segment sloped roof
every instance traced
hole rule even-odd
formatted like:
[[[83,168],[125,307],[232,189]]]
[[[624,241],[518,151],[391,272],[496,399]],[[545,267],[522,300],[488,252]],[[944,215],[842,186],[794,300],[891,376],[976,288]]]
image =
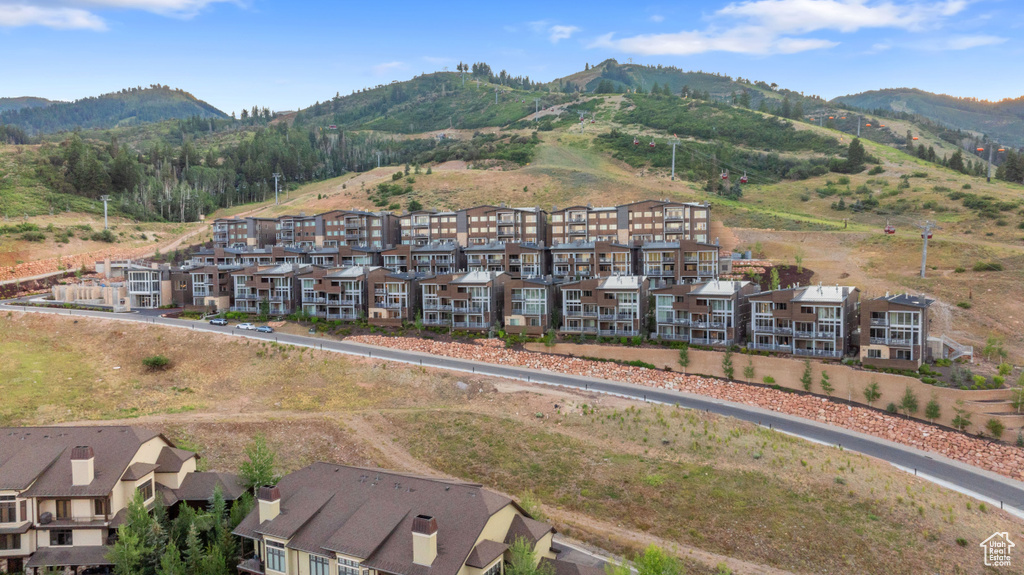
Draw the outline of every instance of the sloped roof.
[[[126,426],[97,426],[93,427],[46,427],[0,428],[0,488],[21,490],[29,488],[26,495],[30,497],[74,497],[107,496],[127,469],[131,460],[143,443],[160,436],[157,432]],[[74,487],[71,483],[71,450],[77,446],[91,446],[94,452],[94,480],[88,485]]]
[[[553,530],[552,526],[548,524],[523,516],[517,515],[512,521],[504,541],[508,545],[514,544],[517,539],[524,538],[532,545],[536,544],[542,537]]]
[[[136,481],[141,479],[158,468],[158,464],[150,463],[137,462],[129,466],[121,478],[123,481]]]
[[[249,514],[233,532],[241,537],[256,538],[261,533],[293,531],[291,545],[326,556],[333,550],[358,555],[366,554],[363,566],[402,575],[456,575],[475,547],[483,528],[492,515],[512,502],[509,498],[484,489],[480,485],[393,472],[323,463],[315,463],[285,476],[277,486],[281,494],[281,516],[287,515],[288,529],[278,529],[278,519],[260,524],[258,508]],[[413,564],[412,521],[418,515],[429,515],[437,521],[437,556],[430,568]]]
[[[509,544],[490,540],[484,540],[477,545],[470,554],[466,561],[466,566],[482,569],[487,567],[505,552],[509,548]]]
[[[32,555],[25,564],[26,568],[81,566],[99,566],[114,565],[106,556],[113,548],[106,546],[73,546],[71,547],[39,547]]]

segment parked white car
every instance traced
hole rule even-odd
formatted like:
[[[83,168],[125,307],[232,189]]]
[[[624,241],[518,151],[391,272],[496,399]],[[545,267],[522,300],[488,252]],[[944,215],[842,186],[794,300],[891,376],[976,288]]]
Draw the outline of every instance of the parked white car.
[[[256,330],[257,328],[254,324],[250,323],[241,323],[236,326],[237,329],[248,330]]]

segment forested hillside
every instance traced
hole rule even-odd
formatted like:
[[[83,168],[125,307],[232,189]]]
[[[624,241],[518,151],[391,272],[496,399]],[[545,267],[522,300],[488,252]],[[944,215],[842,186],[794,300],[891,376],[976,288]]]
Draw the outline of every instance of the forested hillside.
[[[186,92],[164,86],[155,85],[148,88],[132,88],[96,97],[85,98],[74,102],[56,102],[44,107],[25,107],[0,113],[0,123],[19,127],[31,135],[68,131],[80,128],[107,128],[197,116],[201,118],[228,118],[226,114]]]
[[[26,108],[37,108],[44,107],[54,102],[43,98],[29,97],[15,97],[13,98],[0,98],[0,113]]]
[[[837,98],[832,101],[868,111],[880,110],[898,112],[925,117],[951,128],[986,134],[991,138],[1015,147],[1024,146],[1024,97],[996,102],[991,102],[970,98],[958,98],[951,96],[931,93],[916,89],[901,88],[872,91]]]

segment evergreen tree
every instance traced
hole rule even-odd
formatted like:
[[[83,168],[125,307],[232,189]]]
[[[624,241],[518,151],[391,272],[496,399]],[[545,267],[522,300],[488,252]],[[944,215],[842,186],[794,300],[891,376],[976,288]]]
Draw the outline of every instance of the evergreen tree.
[[[901,399],[900,408],[903,409],[904,413],[908,416],[917,412],[918,408],[918,400],[916,396],[908,386],[905,391],[905,393]]]
[[[183,557],[188,573],[199,573],[205,555],[196,524],[194,522],[189,525]]]
[[[933,423],[940,417],[941,413],[940,405],[934,395],[928,403],[925,408],[925,417],[929,419],[929,421]]]
[[[813,382],[812,375],[812,368],[810,360],[804,360],[804,370],[800,380],[803,387],[805,391],[810,391]]]
[[[820,385],[822,390],[827,396],[831,397],[834,390],[834,388],[830,381],[828,374],[824,370],[821,372]]]
[[[851,171],[856,171],[863,166],[865,159],[865,150],[859,138],[854,138],[851,142],[848,148],[847,163]]]
[[[160,564],[156,571],[156,575],[189,575],[185,564],[181,558],[181,554],[172,540],[167,546],[163,554],[160,559]]]

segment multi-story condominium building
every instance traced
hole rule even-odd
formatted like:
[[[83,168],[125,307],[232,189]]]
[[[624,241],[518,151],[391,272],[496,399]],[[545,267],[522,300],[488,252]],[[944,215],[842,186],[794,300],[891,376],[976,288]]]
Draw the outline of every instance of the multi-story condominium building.
[[[286,246],[311,247],[315,246],[315,232],[317,216],[308,216],[304,214],[298,215],[288,215],[278,217],[276,225],[276,244]]]
[[[390,246],[381,251],[381,260],[382,266],[390,271],[403,273],[413,271],[412,262],[412,251],[415,246],[408,244],[398,244],[400,245]]]
[[[314,240],[316,246],[366,246],[380,248],[400,242],[400,218],[389,212],[374,212],[337,210],[318,215],[316,219]]]
[[[191,254],[190,265],[196,266],[207,265],[229,265],[242,266],[261,265],[265,266],[286,263],[300,264],[309,263],[310,259],[306,250],[293,246],[282,246],[270,245],[263,248],[201,248]]]
[[[520,242],[543,243],[548,242],[547,213],[539,208],[520,208],[484,205],[457,211],[457,240],[461,245],[469,246],[498,241],[503,242]]]
[[[598,241],[613,242],[618,241],[618,210],[614,207],[594,207],[589,206],[574,206],[561,209],[554,208],[551,214],[550,234],[552,245],[574,242],[587,242]]]
[[[489,242],[468,247],[464,250],[467,258],[466,269],[473,271],[503,271],[507,273],[513,278],[541,276],[550,273],[550,252],[548,248],[542,245],[533,243],[517,243]]]
[[[458,217],[456,212],[440,212],[433,210],[419,210],[403,214],[400,218],[400,243],[404,244],[421,245],[433,242],[458,241]]]
[[[506,257],[506,246],[504,242],[499,242],[495,241],[468,246],[463,249],[467,260],[466,269],[470,271],[475,271],[496,272],[507,271],[508,267]]]
[[[260,311],[259,307],[264,301],[269,305],[269,314],[280,315],[293,313],[300,305],[297,276],[303,273],[309,267],[292,264],[281,264],[276,266],[267,267],[253,266],[232,272],[233,300],[232,311],[255,313]]]
[[[502,272],[471,271],[467,272],[426,277],[420,280],[422,318],[425,325],[438,326],[449,326],[456,329],[478,331],[487,330],[501,318],[504,300],[504,286],[509,276]]]
[[[696,283],[703,282],[719,277],[719,246],[685,240],[681,242],[654,241],[645,243],[640,247],[640,274],[650,277],[652,288],[683,283]]]
[[[928,310],[934,301],[925,297],[906,294],[888,295],[868,300],[861,303],[860,318],[860,359],[863,364],[873,366],[917,370],[923,362],[929,360],[930,351],[928,346],[929,328]]]
[[[169,266],[154,264],[147,266],[129,263],[124,271],[127,291],[128,309],[155,309],[167,304],[171,304],[173,300],[171,280],[171,271]]]
[[[298,275],[300,288],[302,310],[311,316],[331,320],[353,321],[366,317],[368,306],[368,279],[370,272],[382,268],[365,266],[348,267],[328,269],[324,268],[311,268]]]
[[[462,247],[453,241],[433,242],[426,244],[412,247],[411,252],[412,263],[410,268],[417,273],[429,275],[447,274],[466,269],[465,258]]]
[[[699,284],[677,284],[650,290],[654,299],[656,328],[653,336],[661,339],[686,342],[696,345],[727,347],[744,341],[745,328],[750,315],[747,297],[758,289],[756,285],[746,281],[724,281],[714,280]]]
[[[236,500],[244,490],[237,477],[230,474],[196,472],[196,454],[176,447],[162,435],[142,428],[114,426],[40,427],[0,428],[0,525],[0,573],[41,572],[49,568],[70,569],[73,574],[80,568],[110,566],[108,555],[118,527],[125,521],[127,505],[139,493],[147,505],[153,505],[159,496],[165,506],[183,502],[206,505],[218,484],[228,500]]]
[[[710,223],[710,208],[708,204],[686,203],[652,200],[646,200],[629,204],[618,206],[619,220],[618,230],[619,234],[618,242],[636,246],[651,241],[694,241],[704,243],[708,242],[708,227]]]
[[[560,310],[558,297],[561,292],[558,288],[560,281],[548,276],[524,277],[520,279],[511,278],[505,283],[504,296],[504,330],[509,333],[532,336],[543,336],[548,330],[557,327],[552,315]]]
[[[647,311],[648,291],[648,278],[641,276],[613,276],[605,278],[594,278],[568,282],[562,285],[562,323],[560,332],[564,334],[582,334],[617,337],[630,337],[642,335],[644,322]]]
[[[203,265],[186,267],[179,271],[172,272],[172,286],[175,302],[187,306],[225,311],[230,309],[233,292],[233,286],[232,273],[241,270],[244,266],[234,265]]]
[[[260,218],[248,217],[243,219],[233,218],[222,218],[215,220],[212,225],[213,229],[213,245],[220,248],[235,247],[252,247],[261,248],[276,243],[276,228],[277,220],[272,218]]]
[[[400,473],[317,462],[283,477],[277,486],[260,488],[257,505],[233,532],[251,541],[256,553],[237,567],[240,573],[295,575],[501,575],[511,545],[518,540],[526,541],[538,560],[559,561],[552,550],[553,527],[532,519],[515,501],[475,484]]]
[[[755,349],[791,353],[798,356],[833,358],[841,358],[848,352],[852,334],[857,326],[859,288],[847,286],[828,286],[818,285],[783,289],[752,294],[748,297],[752,314],[748,347]]]
[[[552,211],[551,222],[551,243],[556,244],[578,241],[606,241],[632,245],[640,245],[646,242],[675,241],[685,241],[708,242],[708,226],[710,222],[710,206],[705,204],[648,200],[614,207],[575,206]]]
[[[345,267],[356,266],[379,265],[381,260],[380,248],[368,246],[344,245],[314,248],[306,251],[312,264],[328,267]]]
[[[411,272],[395,272],[382,267],[371,269],[367,274],[368,296],[367,318],[370,324],[382,326],[399,326],[406,322],[413,322],[416,312],[420,309],[419,288],[419,281],[423,277]]]
[[[552,256],[552,274],[558,279],[600,277],[619,275],[631,275],[635,273],[635,250],[630,246],[604,241],[575,241],[551,246],[550,252]]]

